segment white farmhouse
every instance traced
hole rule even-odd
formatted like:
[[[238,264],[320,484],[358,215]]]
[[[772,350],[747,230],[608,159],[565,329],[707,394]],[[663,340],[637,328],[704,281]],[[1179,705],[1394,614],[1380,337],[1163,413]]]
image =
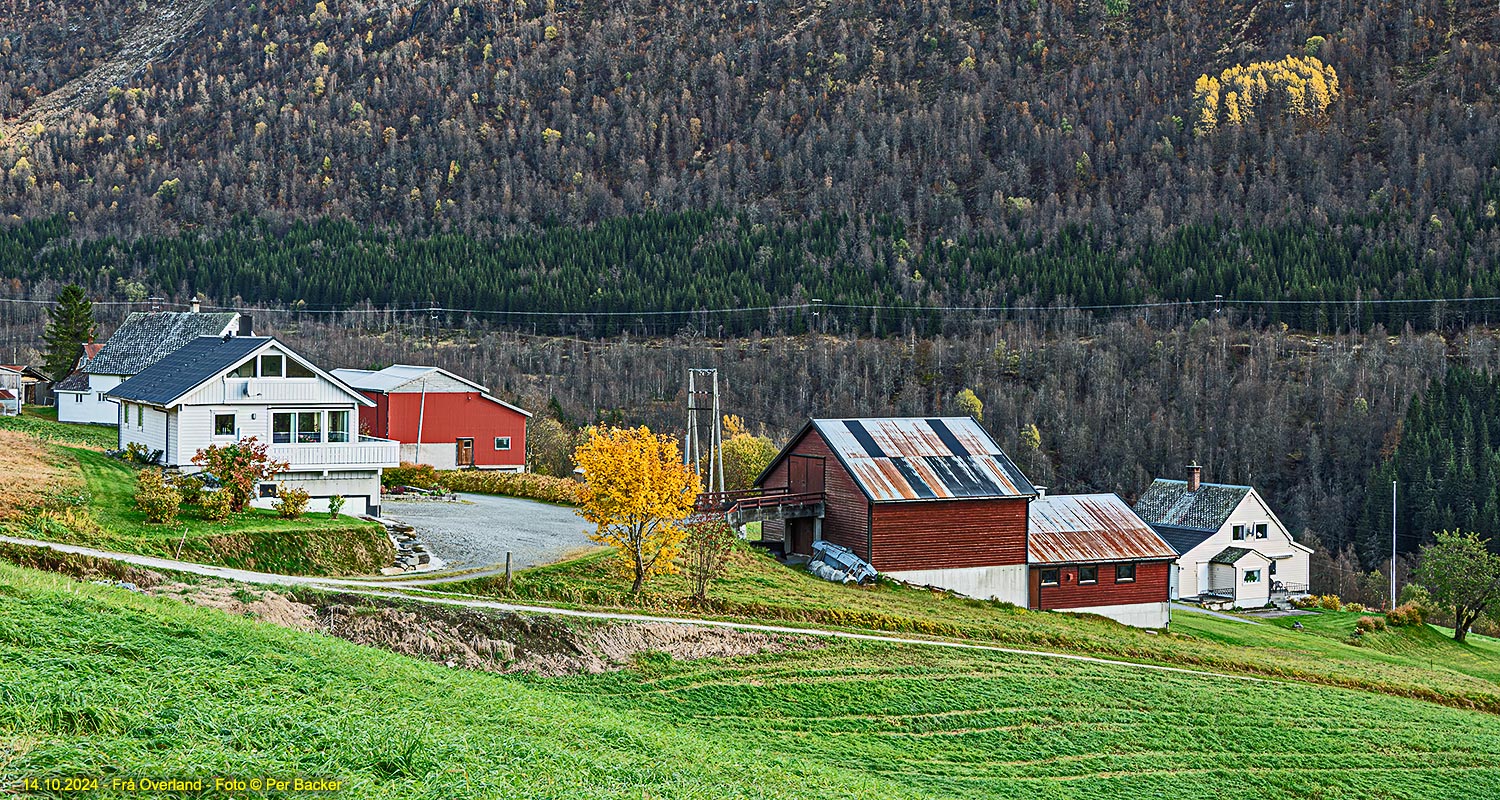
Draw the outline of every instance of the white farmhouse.
[[[200,336],[246,335],[250,333],[250,318],[234,313],[201,313],[193,312],[132,312],[103,345],[86,345],[77,370],[59,382],[55,389],[59,422],[113,425],[117,422],[118,409],[115,402],[108,397],[109,392],[128,378],[144,370],[169,354]]]
[[[1258,492],[1251,486],[1201,483],[1201,466],[1189,465],[1187,481],[1156,479],[1135,504],[1135,512],[1179,553],[1170,597],[1196,599],[1207,604],[1244,608],[1258,607],[1304,594],[1308,591],[1311,549],[1295,541]]]
[[[160,455],[159,464],[191,473],[200,469],[191,462],[194,454],[212,444],[224,445],[251,438],[270,443],[270,457],[291,467],[260,486],[254,504],[264,508],[273,504],[278,481],[307,490],[312,498],[309,508],[326,510],[328,497],[341,494],[346,500],[344,514],[379,514],[381,470],[398,465],[398,442],[358,435],[358,409],[374,403],[272,337],[225,336],[199,337],[107,392],[108,399],[118,404],[119,447],[134,443]]]

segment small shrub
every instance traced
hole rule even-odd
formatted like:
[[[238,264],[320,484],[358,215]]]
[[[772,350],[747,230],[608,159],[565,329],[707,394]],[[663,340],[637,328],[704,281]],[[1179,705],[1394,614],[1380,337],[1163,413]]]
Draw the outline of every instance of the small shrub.
[[[223,521],[229,518],[232,512],[232,499],[229,493],[223,490],[203,492],[200,501],[200,507],[204,517],[211,521]]]
[[[346,501],[342,495],[334,494],[328,500],[328,510],[330,518],[337,518]]]
[[[1429,592],[1425,587],[1418,584],[1408,584],[1402,588],[1399,597],[1399,605],[1404,606],[1410,605],[1420,613],[1424,622],[1441,613],[1439,606],[1433,601]]]
[[[1367,611],[1367,607],[1362,604],[1356,602],[1345,604],[1342,609],[1344,612],[1358,613],[1363,613]]]
[[[441,477],[436,469],[430,465],[407,462],[402,462],[398,467],[385,469],[382,473],[382,486],[387,489],[409,486],[425,489],[441,488]]]
[[[202,499],[204,483],[200,477],[190,476],[180,476],[173,480],[172,484],[182,496],[182,500],[185,505],[197,505]]]
[[[1316,607],[1327,610],[1336,611],[1341,611],[1343,608],[1343,603],[1337,595],[1329,594],[1316,597]]]
[[[134,442],[129,442],[125,448],[125,456],[128,460],[141,465],[150,465],[155,463],[160,459],[161,451],[152,451],[144,445]]]
[[[1426,610],[1414,602],[1407,602],[1387,612],[1385,617],[1387,624],[1393,627],[1409,627],[1422,625],[1425,621],[1426,615]]]
[[[306,512],[310,494],[304,489],[291,487],[283,483],[278,485],[277,496],[274,508],[278,515],[285,519],[298,519]]]
[[[1380,617],[1362,616],[1356,622],[1356,629],[1364,633],[1368,633],[1378,631],[1382,631],[1386,629],[1386,620]]]
[[[182,502],[182,495],[165,481],[161,473],[155,470],[146,470],[139,474],[135,498],[135,502],[138,508],[145,513],[147,522],[159,524],[170,524],[176,521]]]

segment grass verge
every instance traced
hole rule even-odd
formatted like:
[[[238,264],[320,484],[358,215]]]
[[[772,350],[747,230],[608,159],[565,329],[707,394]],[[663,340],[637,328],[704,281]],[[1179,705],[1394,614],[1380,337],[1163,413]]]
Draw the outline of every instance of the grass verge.
[[[1264,798],[1471,798],[1500,794],[1500,718],[1403,699],[1318,687],[1236,681],[1039,658],[860,643],[802,652],[681,662],[648,653],[629,671],[562,678],[508,676],[458,670],[156,598],[0,564],[0,773],[9,777],[112,776],[298,776],[341,780],[343,796],[370,798],[986,798],[1253,797]]]
[[[1104,656],[1148,663],[1187,666],[1368,690],[1500,714],[1500,649],[1483,642],[1459,645],[1429,629],[1392,629],[1354,641],[1349,635],[1359,614],[1307,615],[1315,631],[1291,631],[1291,622],[1252,625],[1189,613],[1174,613],[1171,633],[1154,634],[1095,616],[1030,611],[1005,604],[976,600],[884,582],[866,588],[824,582],[801,569],[788,567],[748,546],[736,548],[727,575],[712,585],[708,604],[693,603],[687,581],[680,575],[660,576],[639,596],[631,596],[607,551],[516,573],[508,593],[501,578],[489,577],[443,585],[443,591],[566,605],[597,610],[623,609],[760,622],[806,624],[945,637],[1008,646]]]
[[[55,409],[48,414],[27,410],[19,417],[0,417],[0,430],[14,431],[26,434],[43,441],[68,444],[102,450],[117,447],[118,441],[116,429],[112,426],[87,425],[57,422]]]

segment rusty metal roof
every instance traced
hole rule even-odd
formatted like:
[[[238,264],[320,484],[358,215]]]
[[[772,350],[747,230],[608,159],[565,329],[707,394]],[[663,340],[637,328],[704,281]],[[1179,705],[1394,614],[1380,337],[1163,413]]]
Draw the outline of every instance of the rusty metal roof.
[[[814,419],[811,424],[873,502],[1030,497],[1037,493],[1031,483],[979,424],[970,417],[926,418]]]
[[[1089,494],[1049,496],[1035,499],[1029,505],[1028,562],[1035,564],[1062,564],[1095,562],[1176,559],[1177,552],[1169,545],[1116,494]]]

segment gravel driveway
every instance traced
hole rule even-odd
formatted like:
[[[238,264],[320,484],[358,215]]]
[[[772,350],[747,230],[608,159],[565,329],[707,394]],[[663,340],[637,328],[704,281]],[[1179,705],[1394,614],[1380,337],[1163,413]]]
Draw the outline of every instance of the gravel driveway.
[[[431,553],[445,561],[449,567],[471,567],[504,564],[507,550],[511,552],[515,569],[549,563],[594,545],[588,538],[589,526],[569,508],[514,498],[485,495],[461,494],[459,502],[398,499],[389,495],[383,500],[382,516],[412,525]]]

